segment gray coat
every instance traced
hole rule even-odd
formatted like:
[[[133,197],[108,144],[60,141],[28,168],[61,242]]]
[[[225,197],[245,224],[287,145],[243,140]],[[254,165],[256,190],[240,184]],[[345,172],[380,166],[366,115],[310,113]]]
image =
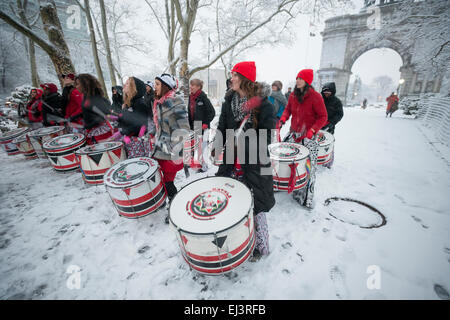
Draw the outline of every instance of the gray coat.
[[[190,129],[186,107],[182,97],[178,95],[174,95],[173,97],[169,97],[162,103],[157,102],[156,110],[158,121],[158,128],[153,127],[149,133],[155,136],[155,144],[152,157],[164,160],[177,160],[183,157],[183,148],[184,144],[181,136],[185,136],[189,133]],[[177,130],[176,134],[173,133]]]

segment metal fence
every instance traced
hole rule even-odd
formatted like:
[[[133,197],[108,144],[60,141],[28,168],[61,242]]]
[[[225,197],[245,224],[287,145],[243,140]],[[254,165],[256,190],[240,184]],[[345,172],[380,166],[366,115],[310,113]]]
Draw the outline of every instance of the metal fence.
[[[430,96],[428,97],[424,97],[418,101],[418,109],[416,118],[420,121],[421,125],[433,131],[437,141],[449,147],[450,147],[450,97],[444,97]]]

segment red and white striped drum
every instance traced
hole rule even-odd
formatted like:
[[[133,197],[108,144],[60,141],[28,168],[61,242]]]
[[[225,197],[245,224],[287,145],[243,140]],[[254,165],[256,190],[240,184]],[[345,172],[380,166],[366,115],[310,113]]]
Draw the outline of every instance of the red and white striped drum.
[[[29,140],[29,138],[26,133],[21,135],[13,140],[13,143],[15,143],[19,151],[24,155],[26,159],[36,159],[37,155],[34,149]]]
[[[170,224],[176,234],[183,258],[191,268],[202,274],[215,275],[228,272],[236,268],[247,260],[253,251],[255,243],[254,219],[253,214],[253,198],[250,190],[242,183],[234,179],[226,177],[207,177],[190,183],[181,189],[172,200],[169,210],[169,216]]]
[[[10,131],[6,132],[0,136],[0,144],[9,156],[10,155],[16,155],[20,153],[21,153],[17,146],[13,141],[16,138],[22,135],[28,131],[29,131],[29,128],[22,127],[22,128],[15,129]]]
[[[75,152],[86,144],[86,139],[84,135],[80,133],[73,133],[59,136],[48,141],[43,144],[43,148],[51,164],[56,171],[61,172],[69,171],[74,170],[79,168],[79,164],[75,155]]]
[[[83,179],[87,184],[94,185],[103,184],[103,179],[105,172],[115,164],[120,162],[126,160],[126,153],[122,142],[102,142],[100,143],[84,147],[76,151],[75,154],[78,160],[82,174]]]
[[[309,150],[304,146],[296,143],[284,142],[269,144],[269,150],[273,173],[274,190],[279,191],[289,191],[290,183],[293,187],[291,191],[304,188],[308,182],[309,172],[311,165],[309,158]]]
[[[46,142],[56,137],[64,134],[65,127],[61,126],[53,126],[49,127],[43,127],[32,131],[27,134],[33,147],[36,153],[40,159],[47,159],[45,152],[42,148],[42,145]]]
[[[200,140],[198,136],[196,136],[194,131],[190,131],[189,134],[184,143],[183,154],[183,159],[184,163],[190,166],[195,166],[195,161],[193,160],[198,158],[198,154],[195,153],[197,152],[198,153],[199,149],[199,140]]]
[[[320,129],[317,136],[319,147],[317,162],[317,165],[321,165],[323,166],[331,162],[333,158],[334,148],[334,137],[331,133],[321,130]]]
[[[151,158],[143,157],[126,160],[116,164],[107,171],[104,176],[104,184],[120,216],[127,218],[141,218],[157,211],[160,207],[164,205],[167,196],[158,162]]]

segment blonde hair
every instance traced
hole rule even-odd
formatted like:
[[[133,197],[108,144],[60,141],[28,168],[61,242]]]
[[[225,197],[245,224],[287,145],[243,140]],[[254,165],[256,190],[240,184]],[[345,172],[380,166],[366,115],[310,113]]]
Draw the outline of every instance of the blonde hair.
[[[137,92],[135,81],[133,77],[131,77],[127,80],[129,80],[128,89],[127,91],[131,93],[128,94],[128,93],[124,91],[123,94],[123,98],[124,104],[128,107],[132,106],[131,105],[131,100],[136,96]]]

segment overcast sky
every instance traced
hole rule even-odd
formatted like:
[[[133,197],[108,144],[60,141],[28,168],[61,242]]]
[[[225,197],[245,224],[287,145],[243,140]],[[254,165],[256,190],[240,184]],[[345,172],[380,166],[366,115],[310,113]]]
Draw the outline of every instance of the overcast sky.
[[[323,24],[315,29],[309,27],[309,17],[302,15],[296,19],[294,27],[296,31],[296,40],[289,44],[259,48],[249,50],[241,60],[252,60],[256,62],[257,70],[257,80],[271,83],[275,80],[281,80],[284,85],[283,91],[295,84],[295,77],[302,68],[313,68],[315,73],[320,67],[322,40],[320,33],[323,29]],[[402,63],[399,55],[391,49],[374,49],[362,55],[357,61],[352,68],[353,75],[359,75],[365,84],[370,84],[375,77],[382,75],[390,76],[397,83],[399,79],[399,69]],[[161,37],[159,30],[155,25],[155,29],[150,32],[143,30],[142,34],[150,41],[152,49],[152,55],[155,59],[150,60],[138,54],[134,54],[130,59],[135,64],[126,70],[125,74],[138,76],[142,74],[159,73],[163,71],[157,60],[163,61],[166,54],[165,49],[165,39]],[[201,36],[197,34],[191,41],[190,56],[207,61],[207,51],[201,40]],[[362,6],[364,0],[354,0],[354,10],[350,13],[358,13]],[[136,22],[149,17],[145,14],[148,9],[138,12]],[[316,33],[314,37],[310,37],[310,32]]]

